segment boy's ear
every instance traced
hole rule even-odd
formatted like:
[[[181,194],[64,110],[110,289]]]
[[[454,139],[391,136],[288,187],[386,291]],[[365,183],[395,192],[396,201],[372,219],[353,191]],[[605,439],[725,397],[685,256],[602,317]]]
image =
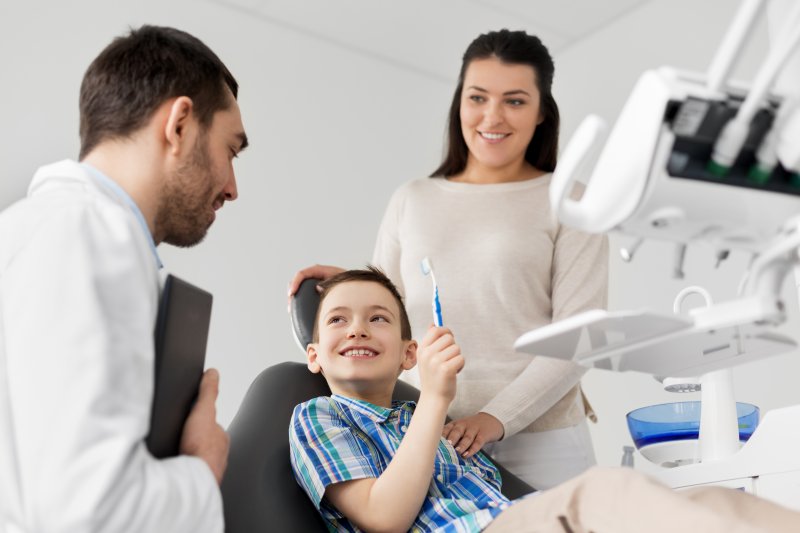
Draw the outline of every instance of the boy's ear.
[[[404,358],[401,367],[404,370],[409,370],[415,366],[417,362],[417,350],[418,346],[416,340],[411,340],[409,341],[403,341],[407,343],[404,349]]]
[[[317,361],[318,349],[318,345],[314,343],[310,343],[307,347],[307,366],[310,372],[317,374],[317,373],[321,373],[322,369]]]

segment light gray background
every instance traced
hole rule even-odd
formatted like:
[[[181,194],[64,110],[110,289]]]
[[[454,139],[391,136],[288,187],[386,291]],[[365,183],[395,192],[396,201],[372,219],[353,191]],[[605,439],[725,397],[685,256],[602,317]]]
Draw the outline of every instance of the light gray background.
[[[3,72],[0,105],[0,209],[20,198],[37,166],[78,154],[78,89],[84,69],[111,38],[143,23],[177,26],[199,36],[218,53],[241,83],[240,103],[251,146],[236,163],[240,200],[226,205],[203,245],[185,251],[162,245],[160,251],[168,270],[213,292],[216,298],[207,361],[222,373],[219,413],[223,425],[231,420],[251,380],[266,366],[286,360],[304,360],[291,335],[286,310],[286,281],[298,268],[317,262],[356,267],[368,262],[380,217],[392,191],[404,181],[428,174],[439,161],[447,111],[464,48],[480,32],[506,27],[538,33],[551,48],[556,62],[555,94],[563,116],[562,148],[581,119],[592,111],[613,121],[641,71],[666,64],[697,71],[706,69],[738,3],[727,0],[560,0],[454,0],[389,2],[373,0],[140,0],[136,2],[32,0],[0,3],[0,63]],[[610,308],[615,309],[649,307],[669,312],[676,291],[693,282],[706,286],[718,301],[733,297],[746,258],[735,255],[715,271],[710,249],[689,248],[685,281],[671,280],[672,246],[647,242],[632,265],[621,263],[615,250],[630,239],[612,236]],[[618,464],[622,445],[630,443],[624,416],[628,410],[647,404],[684,399],[664,392],[650,376],[591,371],[583,382],[601,420],[591,428],[600,464]],[[735,370],[737,397],[767,409],[797,403],[800,362],[794,352]],[[766,47],[766,31],[760,27],[736,73],[748,80]],[[797,332],[797,306],[793,287],[786,287],[792,317],[782,332]]]

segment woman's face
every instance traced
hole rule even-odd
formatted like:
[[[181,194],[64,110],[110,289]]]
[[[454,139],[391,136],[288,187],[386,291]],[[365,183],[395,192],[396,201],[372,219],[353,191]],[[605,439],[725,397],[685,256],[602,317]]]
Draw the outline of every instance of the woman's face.
[[[474,60],[469,64],[465,74],[461,100],[460,118],[463,137],[469,150],[469,164],[478,164],[494,169],[518,165],[524,160],[525,153],[537,126],[543,118],[540,112],[540,94],[536,84],[536,74],[532,66],[521,64],[507,64],[492,56],[492,58]]]

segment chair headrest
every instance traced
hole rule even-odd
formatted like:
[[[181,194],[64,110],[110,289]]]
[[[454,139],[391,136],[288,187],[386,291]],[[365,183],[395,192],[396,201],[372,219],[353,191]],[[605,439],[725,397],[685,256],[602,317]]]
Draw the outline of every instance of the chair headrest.
[[[322,280],[315,278],[307,278],[302,282],[290,303],[290,312],[293,330],[295,338],[301,350],[305,353],[308,344],[312,342],[314,322],[320,301],[320,296],[316,288],[317,284]]]

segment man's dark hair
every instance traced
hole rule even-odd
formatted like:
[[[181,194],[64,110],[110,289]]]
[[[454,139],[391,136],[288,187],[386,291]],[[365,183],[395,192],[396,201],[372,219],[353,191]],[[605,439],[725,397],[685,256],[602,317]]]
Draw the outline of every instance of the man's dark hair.
[[[319,328],[318,324],[323,301],[334,287],[347,282],[374,282],[384,287],[391,293],[398,305],[400,316],[401,336],[402,340],[411,340],[412,336],[410,323],[404,303],[400,294],[397,288],[389,278],[379,269],[371,265],[367,265],[365,269],[356,269],[344,271],[321,282],[318,285],[322,290],[320,294],[320,302],[314,322],[313,335],[313,342],[319,342]]]
[[[170,98],[186,96],[192,99],[194,115],[205,129],[210,126],[214,113],[228,108],[231,104],[227,89],[237,98],[238,83],[216,54],[197,38],[185,32],[172,28],[145,25],[138,29],[132,29],[129,35],[115,38],[90,65],[84,76],[80,91],[80,137],[81,141],[80,160],[103,141],[128,137],[145,125],[157,108]]]

